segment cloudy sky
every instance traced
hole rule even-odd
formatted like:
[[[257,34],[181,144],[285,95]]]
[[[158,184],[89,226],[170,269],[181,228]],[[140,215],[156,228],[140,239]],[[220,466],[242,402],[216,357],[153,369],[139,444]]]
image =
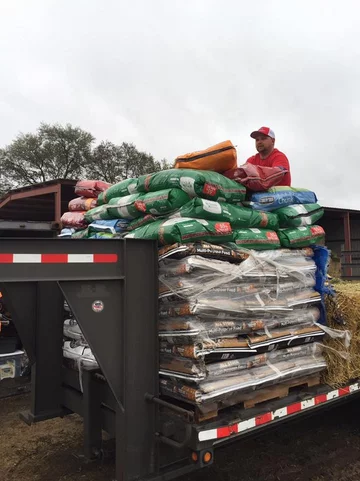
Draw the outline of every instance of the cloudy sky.
[[[277,135],[277,147],[288,155],[292,166],[293,186],[314,189],[323,205],[342,206],[360,209],[360,54],[360,2],[347,0],[256,0],[68,0],[0,0],[0,46],[1,52],[0,97],[0,146],[6,145],[20,132],[34,131],[42,121],[70,123],[91,131],[98,141],[107,139],[117,143],[128,141],[159,158],[174,159],[177,155],[204,148],[229,138],[237,146],[239,164],[254,153],[254,142],[248,134],[262,125],[271,126]]]

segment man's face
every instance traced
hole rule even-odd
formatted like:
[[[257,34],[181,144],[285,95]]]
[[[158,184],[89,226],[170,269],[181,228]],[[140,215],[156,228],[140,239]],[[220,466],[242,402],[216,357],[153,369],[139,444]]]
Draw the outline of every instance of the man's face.
[[[264,134],[258,134],[255,140],[256,144],[256,149],[259,153],[266,152],[270,152],[272,149],[274,145],[274,139]]]

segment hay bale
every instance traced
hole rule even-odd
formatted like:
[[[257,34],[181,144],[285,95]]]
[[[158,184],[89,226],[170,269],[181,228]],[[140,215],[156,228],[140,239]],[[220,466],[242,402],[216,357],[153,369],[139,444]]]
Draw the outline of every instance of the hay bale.
[[[349,330],[352,336],[350,346],[348,351],[349,357],[345,359],[329,349],[324,349],[324,356],[327,362],[328,368],[323,374],[322,381],[327,384],[334,387],[338,387],[349,381],[360,377],[360,282],[348,282],[338,281],[334,286],[336,293],[335,299],[329,296],[325,300],[328,326],[340,330]],[[331,348],[341,352],[345,352],[344,341],[341,339],[333,339],[327,338],[325,344]]]

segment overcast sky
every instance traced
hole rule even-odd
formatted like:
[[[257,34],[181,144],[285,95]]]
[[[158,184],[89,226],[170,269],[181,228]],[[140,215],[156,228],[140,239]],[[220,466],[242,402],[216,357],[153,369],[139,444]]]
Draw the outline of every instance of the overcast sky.
[[[0,47],[1,51],[0,86],[0,147],[8,144],[20,132],[34,131],[41,122],[71,123],[88,130],[99,140],[134,142],[139,149],[152,153],[157,158],[174,159],[177,155],[204,148],[228,138],[237,146],[239,165],[256,151],[249,133],[263,125],[272,127],[277,137],[277,147],[286,153],[292,165],[293,186],[314,189],[323,205],[343,206],[360,209],[360,35],[359,30],[360,2],[345,0],[259,0],[253,1],[225,0],[0,0]]]

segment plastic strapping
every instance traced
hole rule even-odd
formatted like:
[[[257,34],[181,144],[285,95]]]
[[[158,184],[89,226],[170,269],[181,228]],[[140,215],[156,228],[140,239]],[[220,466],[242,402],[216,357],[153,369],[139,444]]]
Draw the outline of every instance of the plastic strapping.
[[[321,329],[328,335],[332,338],[337,339],[344,339],[344,346],[348,349],[350,345],[351,339],[351,335],[350,331],[346,330],[342,331],[343,330],[337,330],[321,324],[316,323],[315,325],[319,327]]]
[[[280,379],[282,375],[280,370],[269,361],[267,359],[266,363],[278,376]]]
[[[316,343],[324,349],[327,350],[331,351],[335,353],[345,360],[349,360],[350,358],[350,353],[343,351],[339,351],[329,346],[320,343]]]
[[[266,335],[270,338],[271,338],[273,337],[266,324],[264,327],[264,331]]]
[[[264,301],[262,300],[258,292],[255,296],[261,306],[262,307],[266,306],[265,305]]]

